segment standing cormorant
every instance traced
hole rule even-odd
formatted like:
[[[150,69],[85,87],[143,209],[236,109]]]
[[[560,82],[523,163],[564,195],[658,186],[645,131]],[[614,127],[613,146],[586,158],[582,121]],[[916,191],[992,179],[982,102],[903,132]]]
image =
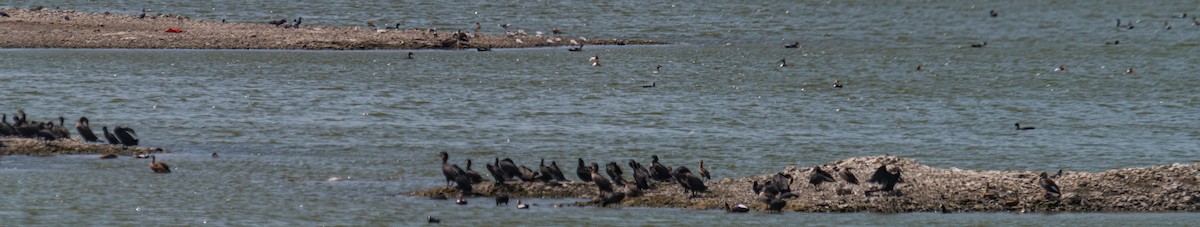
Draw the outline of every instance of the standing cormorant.
[[[540,162],[538,171],[539,175],[538,179],[543,182],[549,182],[554,179],[553,174],[554,176],[553,169],[550,167],[545,165],[544,162],[544,157]]]
[[[671,170],[666,167],[659,162],[659,157],[656,155],[652,155],[652,164],[649,170],[650,172],[650,178],[660,181],[667,181],[671,179]]]
[[[507,193],[501,193],[495,197],[495,202],[496,206],[500,206],[502,204],[507,205],[509,201],[509,197]]]
[[[885,164],[881,164],[881,166],[874,172],[872,176],[867,182],[881,184],[882,187],[875,191],[892,191],[897,183],[902,182],[901,173],[897,168],[895,173],[890,172],[887,168]]]
[[[560,182],[564,182],[568,181],[563,174],[560,168],[556,163],[556,161],[552,161],[550,166],[549,166],[552,172],[552,176],[555,180],[556,181]]]
[[[447,186],[450,186],[455,179],[462,173],[465,174],[458,166],[448,163],[448,153],[443,151],[438,153],[437,156],[441,158],[442,162],[442,166],[441,167],[442,171],[447,183]]]
[[[588,167],[592,179],[592,183],[593,181],[602,195],[605,191],[610,193],[614,191],[611,183],[597,172],[598,166],[594,163]]]
[[[782,212],[782,210],[786,205],[787,202],[785,200],[778,198],[772,198],[768,203],[768,211],[771,212],[778,213]]]
[[[154,173],[170,173],[170,167],[166,164],[162,162],[158,162],[157,163],[155,155],[151,155],[152,160],[150,164],[150,167]]]
[[[503,178],[508,179],[512,179],[512,177],[520,177],[522,173],[518,167],[510,158],[506,158],[499,161],[498,166],[504,176]]]
[[[582,159],[583,158],[578,158],[578,166],[576,172],[577,175],[582,182],[591,182],[592,180],[590,172]]]
[[[620,168],[619,165],[614,162],[610,162],[606,164],[606,172],[608,176],[612,179],[612,183],[618,186],[625,186],[625,181],[623,178],[623,172]]]
[[[81,138],[86,142],[97,142],[98,138],[93,132],[90,128],[90,124],[89,120],[85,117],[80,117],[75,127]]]
[[[650,189],[648,182],[648,178],[649,174],[647,170],[638,163],[631,159],[628,163],[629,167],[633,170],[633,176],[635,184],[638,189]]]
[[[480,174],[477,172],[471,169],[472,163],[471,159],[467,159],[466,162],[466,168],[464,172],[468,178],[473,184],[482,182],[483,180]]]
[[[117,137],[113,134],[109,132],[106,126],[103,126],[102,129],[104,135],[109,144],[116,145],[121,143]]]
[[[839,172],[838,167],[835,167],[835,171],[837,171],[840,177],[844,181],[848,183],[857,185],[859,182],[855,175],[851,172],[852,167],[849,167],[841,168]]]
[[[137,146],[139,142],[136,132],[132,129],[119,126],[113,129],[113,132],[123,145],[128,146]]]
[[[819,168],[819,166],[814,166],[811,171],[809,178],[809,183],[815,186],[819,186],[821,183],[828,182],[835,182],[835,181],[831,174]]]
[[[703,160],[699,160],[699,164],[698,173],[706,180],[711,180],[711,177],[709,171],[705,168],[704,167],[704,162]]]
[[[499,158],[496,158],[494,164],[495,162],[495,165],[491,164],[492,163],[486,164],[486,168],[494,179],[499,183],[504,183],[507,179],[506,180],[505,175],[503,172],[498,166],[499,162]]]

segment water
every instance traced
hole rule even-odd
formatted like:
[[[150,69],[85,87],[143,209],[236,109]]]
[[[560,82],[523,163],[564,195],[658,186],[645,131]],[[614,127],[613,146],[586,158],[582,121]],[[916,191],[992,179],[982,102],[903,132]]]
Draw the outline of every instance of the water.
[[[158,158],[175,168],[171,175],[152,174],[142,159],[99,160],[90,155],[50,157],[3,156],[0,166],[0,220],[17,225],[127,225],[133,223],[252,225],[415,225],[431,214],[451,224],[492,225],[577,224],[638,225],[818,223],[828,225],[1021,225],[1151,223],[1161,225],[1188,225],[1198,219],[1186,213],[1129,214],[1077,213],[1023,215],[1002,213],[942,214],[811,214],[807,213],[731,215],[714,211],[638,208],[550,208],[563,200],[532,199],[537,206],[527,211],[493,208],[480,199],[463,208],[444,201],[407,197],[403,193],[442,185],[435,152],[447,151],[460,166],[466,157],[481,163],[494,157],[513,157],[519,164],[534,165],[540,157],[572,169],[574,159],[613,161],[659,155],[669,165],[693,165],[702,158],[718,179],[775,172],[789,165],[812,165],[854,156],[890,154],[914,158],[929,166],[994,170],[1101,170],[1199,161],[1196,86],[1198,29],[1178,15],[1200,13],[1197,7],[1177,2],[1134,4],[1116,1],[961,2],[874,1],[804,2],[516,2],[446,3],[370,1],[336,4],[277,2],[173,2],[15,1],[3,7],[54,6],[85,11],[137,12],[142,8],[212,20],[265,21],[271,18],[305,16],[305,24],[359,25],[368,20],[450,30],[482,21],[486,32],[501,32],[494,24],[507,23],[532,31],[560,27],[572,35],[594,38],[644,38],[677,43],[665,46],[594,46],[581,53],[554,48],[496,50],[491,52],[415,50],[416,60],[403,60],[403,51],[102,50],[0,49],[0,111],[11,113],[21,107],[35,119],[87,116],[96,126],[129,126],[141,133],[143,144],[175,150]],[[1116,29],[1115,18],[1136,22],[1136,30]],[[592,68],[586,58],[600,54],[606,65]],[[1031,131],[1012,130],[1016,122],[1039,128]],[[987,41],[986,48],[968,48],[968,44]],[[798,40],[802,49],[780,48]],[[845,88],[832,88],[833,79],[845,82]],[[796,67],[777,68],[780,58]],[[662,73],[651,74],[654,65],[663,65]],[[986,16],[994,8],[1001,17]],[[1061,64],[1070,71],[1053,72]],[[1122,45],[1103,45],[1117,39]]]

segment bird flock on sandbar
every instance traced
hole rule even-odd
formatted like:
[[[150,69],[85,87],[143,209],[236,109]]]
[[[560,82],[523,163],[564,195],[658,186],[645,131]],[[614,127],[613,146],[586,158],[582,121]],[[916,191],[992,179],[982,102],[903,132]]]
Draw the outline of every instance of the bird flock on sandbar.
[[[53,120],[41,122],[29,120],[27,115],[22,109],[18,109],[12,116],[12,123],[8,122],[8,113],[0,114],[0,137],[6,137],[32,139],[45,141],[76,140],[86,143],[103,143],[130,147],[139,145],[140,141],[136,131],[131,128],[116,125],[110,133],[108,126],[102,126],[104,141],[100,140],[91,127],[89,119],[85,116],[81,116],[76,122],[75,130],[78,134],[78,138],[71,138],[71,130],[65,127],[65,117],[61,116],[57,117],[57,125]],[[170,168],[167,164],[156,161],[155,156],[142,153],[134,154],[134,158],[152,158],[150,166],[154,173],[170,173]],[[98,158],[105,159],[117,158],[117,154],[103,154]]]

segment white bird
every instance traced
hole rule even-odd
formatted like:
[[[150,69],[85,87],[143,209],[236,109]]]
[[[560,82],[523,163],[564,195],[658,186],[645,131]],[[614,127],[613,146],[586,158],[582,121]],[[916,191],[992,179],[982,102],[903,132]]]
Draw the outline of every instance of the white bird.
[[[523,41],[522,40],[518,38],[519,39],[515,39],[516,42],[520,44],[523,44]]]
[[[592,66],[600,66],[600,59],[597,55],[590,58],[589,61],[592,62]]]
[[[579,45],[579,44],[576,40],[572,39],[571,41],[570,39],[570,43],[573,45]]]

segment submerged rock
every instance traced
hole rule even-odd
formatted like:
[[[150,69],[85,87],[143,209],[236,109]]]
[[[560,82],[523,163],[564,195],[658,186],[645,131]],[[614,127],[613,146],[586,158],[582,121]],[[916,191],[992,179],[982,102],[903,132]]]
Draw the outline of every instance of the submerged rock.
[[[849,184],[843,181],[814,185],[796,179],[788,185],[798,197],[786,199],[785,211],[814,212],[973,212],[996,211],[1101,211],[1105,212],[1154,211],[1200,211],[1200,164],[1182,164],[1113,170],[1097,173],[1075,172],[1068,171],[1054,180],[1060,188],[1061,196],[1046,196],[1038,181],[1038,171],[989,171],[934,168],[920,164],[914,159],[891,156],[870,156],[849,158],[819,165],[824,168],[850,169],[855,175],[868,176],[880,165],[885,164],[890,168],[903,171],[903,178],[892,191],[880,191],[881,185],[874,183]],[[748,204],[752,210],[767,211],[767,204],[755,201],[759,197],[751,189],[752,181],[767,182],[775,173],[765,175],[706,182],[709,191],[693,198],[674,182],[653,182],[653,189],[643,191],[643,196],[626,198],[618,205],[627,206],[695,209],[725,209],[724,204]],[[553,183],[485,182],[475,186],[475,195],[492,196],[502,193],[513,197],[584,198],[591,201],[572,204],[582,206],[601,206],[603,200],[591,183],[575,182]],[[430,197],[441,194],[460,194],[452,188],[440,187],[410,193],[411,195]],[[791,167],[783,168],[782,173],[794,176],[804,176],[811,167]]]

